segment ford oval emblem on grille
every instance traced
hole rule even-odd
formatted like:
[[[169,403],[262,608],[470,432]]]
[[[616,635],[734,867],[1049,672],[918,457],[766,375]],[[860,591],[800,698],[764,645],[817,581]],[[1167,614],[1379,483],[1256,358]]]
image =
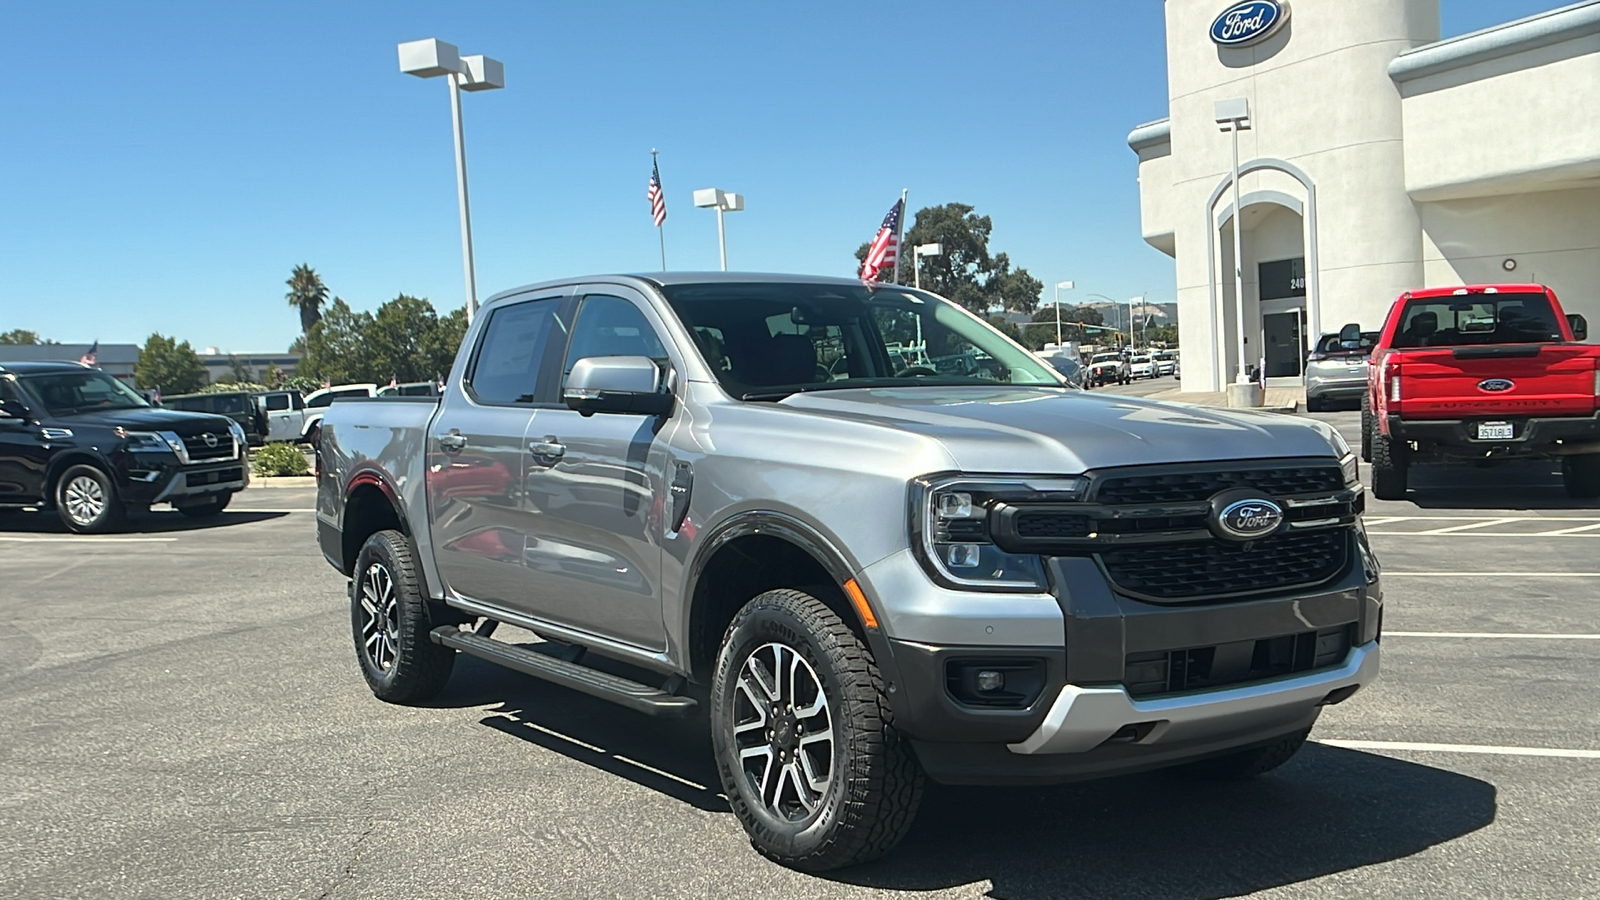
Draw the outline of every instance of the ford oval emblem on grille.
[[[1515,386],[1512,380],[1500,378],[1491,378],[1479,382],[1477,386],[1482,390],[1488,392],[1504,392],[1510,390]]]
[[[1234,501],[1224,506],[1216,513],[1215,527],[1225,536],[1238,540],[1254,540],[1269,536],[1277,531],[1284,521],[1284,511],[1277,503],[1265,499],[1253,498]]]
[[[204,443],[209,447],[215,448],[219,442],[217,436],[211,433],[204,433],[202,436]]]

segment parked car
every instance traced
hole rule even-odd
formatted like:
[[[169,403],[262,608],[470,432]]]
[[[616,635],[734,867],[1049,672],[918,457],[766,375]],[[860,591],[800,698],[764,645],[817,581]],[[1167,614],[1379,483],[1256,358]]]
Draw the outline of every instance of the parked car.
[[[298,441],[315,444],[320,434],[320,424],[327,408],[336,400],[345,399],[363,399],[376,397],[379,387],[375,383],[337,385],[320,389],[306,396],[304,409],[301,413],[299,426],[300,432]]]
[[[1162,350],[1153,355],[1156,377],[1162,377],[1176,374],[1178,353],[1174,350]]]
[[[162,398],[161,405],[169,409],[226,416],[240,425],[250,446],[260,446],[267,441],[270,427],[266,413],[258,404],[253,393],[248,391],[226,391],[176,395]]]
[[[1120,352],[1107,352],[1094,355],[1088,363],[1089,374],[1088,382],[1096,388],[1110,384],[1127,384],[1131,383],[1128,365]]]
[[[305,401],[303,395],[298,390],[278,390],[280,391],[258,392],[253,397],[267,418],[267,441],[290,442],[301,440],[303,432]]]
[[[925,777],[956,783],[1047,783],[1173,766],[1208,777],[1258,776],[1293,757],[1325,705],[1341,702],[1377,676],[1382,595],[1377,564],[1365,541],[1355,455],[1330,426],[1311,420],[1195,408],[1074,391],[1034,356],[964,309],[928,292],[827,277],[661,274],[550,282],[501,293],[478,310],[438,402],[344,401],[327,410],[318,447],[317,537],[327,561],[348,579],[355,660],[374,695],[392,703],[425,703],[444,687],[461,652],[654,716],[693,716],[704,702],[721,791],[758,850],[808,871],[850,865],[887,853],[909,828]],[[884,335],[910,332],[944,353],[995,362],[976,375],[895,368]],[[531,645],[494,639],[500,622],[530,630],[545,640]],[[848,365],[817,371],[827,348],[844,348]]]
[[[52,508],[70,531],[88,533],[117,530],[129,513],[165,501],[189,517],[220,514],[234,494],[248,485],[247,437],[237,421],[231,417],[154,408],[130,388],[107,373],[76,363],[0,362],[0,510],[32,506]]]
[[[440,384],[435,381],[423,381],[421,382],[411,382],[385,386],[377,390],[376,395],[380,397],[399,396],[438,396],[440,392]]]
[[[1132,379],[1156,377],[1153,358],[1147,354],[1134,354],[1129,361],[1129,372]]]
[[[1075,387],[1084,388],[1086,377],[1086,367],[1075,358],[1061,355],[1041,355],[1041,359],[1058,372],[1067,382]]]
[[[1587,338],[1587,323],[1581,315],[1566,315],[1552,289],[1531,283],[1433,289],[1404,293],[1393,305],[1371,356],[1368,387],[1364,397],[1362,455],[1371,461],[1373,493],[1381,499],[1403,499],[1408,489],[1410,467],[1419,462],[1468,462],[1481,465],[1512,459],[1560,459],[1566,492],[1574,498],[1600,498],[1600,347],[1577,342]]]
[[[1337,402],[1348,402],[1358,405],[1367,388],[1369,357],[1378,337],[1378,332],[1361,332],[1357,326],[1340,333],[1323,335],[1307,358],[1305,373],[1306,411],[1325,411]]]

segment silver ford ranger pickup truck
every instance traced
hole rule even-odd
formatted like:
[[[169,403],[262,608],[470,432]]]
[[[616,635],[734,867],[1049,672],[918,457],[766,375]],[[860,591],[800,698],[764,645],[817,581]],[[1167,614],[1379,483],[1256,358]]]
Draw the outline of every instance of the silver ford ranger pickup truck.
[[[909,829],[926,778],[961,784],[1049,783],[1170,767],[1213,779],[1251,777],[1281,765],[1300,748],[1323,706],[1343,701],[1377,676],[1382,606],[1379,572],[1360,519],[1365,499],[1351,449],[1329,426],[1292,417],[1211,410],[1084,392],[965,309],[925,291],[837,279],[743,274],[597,276],[518,288],[490,299],[473,320],[441,397],[338,401],[326,412],[318,448],[318,531],[324,557],[349,580],[351,623],[358,664],[379,699],[419,704],[443,689],[461,652],[654,716],[705,716],[724,793],[757,850],[786,865],[820,871],[886,854]],[[495,640],[500,623],[533,632],[539,640]]]

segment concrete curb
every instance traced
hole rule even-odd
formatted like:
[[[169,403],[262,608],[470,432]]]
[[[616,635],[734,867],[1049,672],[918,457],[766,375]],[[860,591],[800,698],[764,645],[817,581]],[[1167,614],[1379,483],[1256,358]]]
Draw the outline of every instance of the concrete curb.
[[[250,489],[264,488],[268,489],[287,488],[307,488],[316,486],[316,476],[284,476],[270,477],[253,475],[251,480]]]

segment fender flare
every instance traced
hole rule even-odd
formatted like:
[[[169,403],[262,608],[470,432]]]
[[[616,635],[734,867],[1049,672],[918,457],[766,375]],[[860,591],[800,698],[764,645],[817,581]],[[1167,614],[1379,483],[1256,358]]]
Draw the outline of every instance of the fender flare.
[[[415,575],[425,596],[432,596],[411,521],[395,487],[387,475],[377,468],[367,467],[358,470],[346,483],[342,491],[339,526],[341,541],[345,529],[351,497],[361,488],[370,486],[378,489],[399,521],[402,532],[417,563]],[[354,572],[347,572],[352,578]]]

